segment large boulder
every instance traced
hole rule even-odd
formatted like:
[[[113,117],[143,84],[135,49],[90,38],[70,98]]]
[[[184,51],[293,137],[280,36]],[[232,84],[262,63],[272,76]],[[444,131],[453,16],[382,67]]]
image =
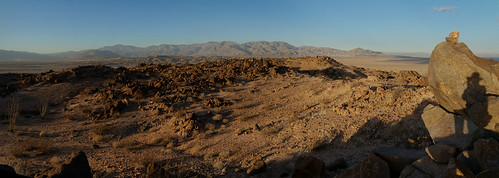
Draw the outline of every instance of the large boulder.
[[[447,111],[471,118],[476,125],[483,128],[494,131],[499,132],[499,98],[499,65],[499,61],[495,61],[478,57],[463,43],[457,43],[457,37],[455,42],[448,40],[437,45],[433,51],[430,60],[428,68],[428,83],[438,102]]]
[[[426,156],[427,154],[422,150],[403,148],[380,147],[378,147],[374,152],[375,154],[387,162],[389,166],[391,173],[391,177],[398,177],[401,171],[408,165],[409,165],[420,158]]]
[[[448,160],[454,159],[454,157],[456,153],[456,147],[451,146],[443,143],[438,143],[429,147],[425,148],[425,150],[429,157],[434,161],[438,163],[447,163],[450,161]]]
[[[424,112],[421,116],[426,127],[435,143],[445,143],[459,148],[462,150],[470,146],[473,140],[473,133],[479,128],[470,121],[469,122],[469,118],[462,116],[446,112],[443,108],[429,104],[424,110]]]

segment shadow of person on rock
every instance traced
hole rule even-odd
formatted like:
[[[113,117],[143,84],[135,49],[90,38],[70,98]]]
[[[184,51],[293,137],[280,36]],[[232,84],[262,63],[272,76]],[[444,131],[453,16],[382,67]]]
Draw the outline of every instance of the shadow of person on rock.
[[[488,100],[486,94],[486,87],[478,83],[482,80],[484,80],[480,77],[480,73],[474,72],[471,76],[467,78],[467,87],[464,91],[462,95],[462,99],[466,100],[466,108],[464,109],[469,118],[471,118],[475,125],[482,128],[487,126],[492,117],[488,112],[487,107],[488,109]],[[458,127],[456,122],[456,132]]]

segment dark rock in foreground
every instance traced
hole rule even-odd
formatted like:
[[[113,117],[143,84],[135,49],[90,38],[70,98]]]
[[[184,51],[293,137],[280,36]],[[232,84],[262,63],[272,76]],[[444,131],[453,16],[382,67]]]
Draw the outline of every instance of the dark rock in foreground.
[[[325,163],[322,161],[314,157],[310,156],[301,156],[297,161],[295,164],[295,169],[292,176],[294,178],[317,178],[324,177],[325,175]]]
[[[35,176],[36,177],[51,177],[55,178],[59,177],[86,178],[92,178],[91,168],[90,167],[86,156],[84,152],[80,151],[71,154],[70,158],[63,163],[64,164],[59,165],[54,168],[43,171]]]

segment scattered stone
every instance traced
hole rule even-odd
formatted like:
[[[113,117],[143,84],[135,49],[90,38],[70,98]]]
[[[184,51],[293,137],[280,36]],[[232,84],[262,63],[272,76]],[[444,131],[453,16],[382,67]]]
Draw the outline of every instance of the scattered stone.
[[[46,133],[43,131],[42,130],[39,134],[40,137],[46,137]]]
[[[295,164],[294,173],[293,171],[292,177],[295,178],[303,178],[307,177],[312,178],[319,178],[325,176],[325,163],[322,161],[314,157],[305,155],[304,156],[300,156]]]
[[[64,164],[59,165],[54,168],[48,169],[34,176],[36,177],[63,177],[86,178],[91,178],[92,176],[91,169],[88,162],[87,158],[84,152],[80,151],[71,154],[70,158],[63,163]]]
[[[446,37],[446,42],[453,44],[456,44],[458,41],[459,35],[459,31],[456,30],[456,31],[451,32],[449,35],[449,37]]]
[[[474,152],[479,164],[483,171],[484,170],[485,170],[499,167],[499,142],[495,140],[491,139],[480,139],[474,143]]]
[[[478,162],[478,160],[474,154],[474,152],[469,150],[465,150],[459,154],[456,159],[458,161],[464,164],[475,174],[477,174],[482,171]]]
[[[447,166],[446,164],[437,163],[432,160],[429,156],[425,156],[425,157],[419,159],[414,162],[413,162],[412,166],[431,176],[432,177],[443,177],[444,175],[444,171],[446,170]]]
[[[435,106],[430,104],[424,109],[424,113],[421,116],[426,127],[435,143],[443,143],[451,145],[457,147],[462,150],[468,147],[471,143],[473,139],[473,133],[479,128],[472,123],[467,117],[452,114],[447,112],[439,106]]]
[[[257,157],[250,163],[250,167],[247,171],[247,173],[250,177],[251,176],[264,172],[266,168],[266,164],[263,158],[261,157]]]
[[[338,169],[347,168],[347,164],[344,158],[339,158],[335,160],[327,165],[326,168],[329,171],[334,171]]]
[[[387,162],[389,166],[391,173],[392,177],[397,177],[404,168],[420,158],[426,156],[426,153],[422,150],[421,150],[402,148],[379,147],[374,151],[375,154]]]
[[[350,170],[344,172],[337,176],[339,178],[347,178],[368,177],[390,178],[390,171],[388,163],[387,163],[382,159],[377,156],[373,153],[371,153],[360,165]]]
[[[456,153],[456,148],[452,146],[442,143],[438,143],[429,147],[425,148],[425,150],[428,155],[434,161],[438,163],[446,163],[452,158],[454,158],[454,156]]]
[[[450,37],[451,41],[438,44],[433,51],[430,60],[428,68],[428,82],[435,96],[438,103],[447,111],[471,118],[474,123],[479,127],[498,132],[495,125],[499,124],[499,96],[499,61],[495,61],[478,57],[463,43],[457,43],[457,37],[455,41]]]

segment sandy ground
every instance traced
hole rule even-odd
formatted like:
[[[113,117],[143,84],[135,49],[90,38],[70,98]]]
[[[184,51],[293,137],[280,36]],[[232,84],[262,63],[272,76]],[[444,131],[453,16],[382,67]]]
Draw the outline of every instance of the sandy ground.
[[[147,164],[153,162],[162,162],[165,168],[182,168],[209,176],[247,177],[245,170],[251,167],[250,162],[258,158],[265,160],[268,169],[256,177],[288,177],[292,174],[294,163],[298,156],[305,154],[315,156],[328,164],[340,157],[346,159],[350,168],[358,164],[376,147],[385,146],[408,147],[407,139],[428,136],[420,117],[423,108],[435,100],[422,76],[344,66],[329,58],[290,58],[278,60],[279,65],[288,68],[291,72],[241,81],[224,86],[206,94],[201,98],[220,98],[233,104],[210,107],[200,101],[171,112],[160,112],[155,108],[161,108],[163,103],[159,102],[153,97],[132,97],[127,100],[128,106],[117,117],[95,120],[90,119],[92,111],[100,108],[101,93],[92,93],[93,88],[103,89],[111,86],[109,81],[114,78],[94,78],[77,82],[39,83],[21,89],[8,96],[18,96],[21,110],[13,133],[7,131],[9,125],[4,113],[0,129],[0,164],[12,165],[17,172],[26,175],[33,175],[60,162],[75,151],[82,150],[88,155],[90,165],[97,177],[144,177]],[[424,62],[417,60],[401,61],[397,58],[380,58],[375,60],[361,59],[338,59],[348,65],[397,71],[410,69],[423,71]],[[39,98],[49,98],[48,115],[42,120],[37,112]],[[157,68],[146,67],[132,69],[142,73],[151,70],[151,76],[156,76]],[[7,111],[8,97],[0,97],[0,111]],[[145,78],[136,81],[150,82],[155,80]],[[327,172],[332,176],[344,170]],[[192,124],[204,128],[192,129]],[[24,149],[26,153],[19,155],[19,151]],[[168,74],[169,67],[163,73]],[[35,146],[40,143],[47,146]]]

